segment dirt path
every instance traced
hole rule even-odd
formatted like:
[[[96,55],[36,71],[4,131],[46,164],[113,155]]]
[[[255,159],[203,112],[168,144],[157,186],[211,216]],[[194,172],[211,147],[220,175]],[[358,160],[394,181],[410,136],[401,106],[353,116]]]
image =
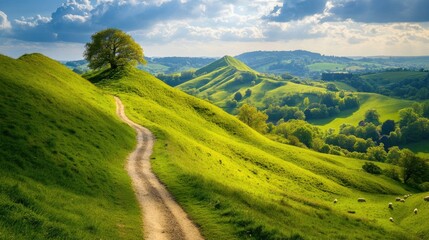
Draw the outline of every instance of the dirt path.
[[[127,169],[128,173],[132,179],[133,187],[143,213],[144,235],[145,239],[149,240],[178,239],[185,239],[194,240],[203,239],[198,229],[189,219],[184,211],[175,201],[163,185],[159,181],[151,170],[150,158],[154,143],[154,136],[149,130],[129,120],[125,114],[123,105],[120,99],[115,97],[117,109],[117,115],[125,122],[136,130],[137,134],[137,148],[128,156]]]

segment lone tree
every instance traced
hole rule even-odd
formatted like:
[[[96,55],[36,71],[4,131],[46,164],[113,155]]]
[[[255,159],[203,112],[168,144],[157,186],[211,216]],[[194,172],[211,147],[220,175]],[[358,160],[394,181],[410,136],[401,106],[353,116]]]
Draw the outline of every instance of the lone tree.
[[[112,70],[130,63],[134,65],[138,63],[146,63],[143,57],[143,48],[133,40],[131,36],[118,29],[108,28],[110,29],[103,30],[92,35],[92,41],[86,44],[85,48],[84,57],[89,63],[89,67],[93,69],[98,69],[109,65]]]

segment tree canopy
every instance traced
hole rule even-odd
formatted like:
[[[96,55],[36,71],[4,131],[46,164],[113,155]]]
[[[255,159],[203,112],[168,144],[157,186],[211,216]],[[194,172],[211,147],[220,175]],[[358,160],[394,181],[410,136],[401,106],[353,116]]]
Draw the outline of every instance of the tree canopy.
[[[128,64],[146,63],[144,59],[143,50],[141,46],[133,40],[131,36],[118,29],[108,28],[110,29],[103,30],[92,35],[92,41],[86,44],[85,48],[84,57],[89,63],[89,67],[93,69],[97,69],[108,66],[113,69]]]

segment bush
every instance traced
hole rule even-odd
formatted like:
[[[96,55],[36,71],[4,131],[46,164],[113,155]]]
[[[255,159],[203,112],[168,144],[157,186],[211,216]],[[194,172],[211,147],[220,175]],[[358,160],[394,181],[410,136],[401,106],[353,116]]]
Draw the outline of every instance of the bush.
[[[369,173],[374,174],[381,174],[381,168],[374,164],[375,163],[369,162],[365,162],[365,163],[362,167],[362,169]]]
[[[396,181],[400,181],[400,175],[398,171],[394,168],[391,168],[383,170],[383,175],[384,175]]]

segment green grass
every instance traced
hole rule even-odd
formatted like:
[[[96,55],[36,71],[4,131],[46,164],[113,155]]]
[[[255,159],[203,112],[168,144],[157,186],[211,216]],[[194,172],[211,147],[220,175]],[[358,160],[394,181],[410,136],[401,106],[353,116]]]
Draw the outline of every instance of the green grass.
[[[307,66],[308,67],[310,71],[314,72],[314,71],[318,72],[327,71],[341,71],[348,66],[344,64],[334,63],[321,62],[319,63],[314,63]]]
[[[423,207],[422,194],[414,194],[415,202],[398,206],[394,213],[390,213],[387,207],[387,202],[392,202],[397,195],[402,195],[411,190],[402,185],[387,178],[371,175],[360,170],[363,162],[359,160],[323,154],[274,142],[257,133],[220,109],[202,100],[189,96],[178,90],[171,88],[147,73],[132,70],[122,79],[102,81],[98,84],[101,88],[120,97],[126,107],[125,111],[132,120],[149,128],[157,138],[152,158],[153,170],[199,227],[206,239],[298,239],[302,237],[307,239],[416,239],[429,233],[429,228],[424,214],[412,215],[412,211],[416,206]],[[367,203],[357,203],[357,197],[366,197]],[[397,220],[394,224],[388,222],[391,215]],[[336,206],[331,202],[335,198],[340,200]],[[348,214],[347,210],[354,210],[357,214]],[[420,223],[422,227],[414,228],[416,222]],[[390,167],[385,164],[378,164],[383,168]]]
[[[0,239],[142,239],[140,212],[131,187],[130,180],[124,169],[124,165],[127,154],[132,150],[135,142],[133,131],[116,117],[113,98],[106,94],[59,63],[38,54],[24,56],[16,60],[0,55],[0,105],[1,113],[0,130],[1,134],[0,151]]]
[[[313,124],[317,125],[323,129],[327,129],[332,128],[338,130],[340,125],[344,123],[352,124],[353,125],[357,125],[359,121],[364,120],[365,112],[370,109],[376,109],[380,116],[380,121],[384,121],[390,119],[397,121],[399,120],[399,115],[398,111],[403,108],[410,107],[413,103],[413,101],[398,99],[389,97],[382,95],[371,93],[354,93],[359,95],[360,106],[358,110],[350,110],[342,112],[338,115],[332,118],[310,121]]]

